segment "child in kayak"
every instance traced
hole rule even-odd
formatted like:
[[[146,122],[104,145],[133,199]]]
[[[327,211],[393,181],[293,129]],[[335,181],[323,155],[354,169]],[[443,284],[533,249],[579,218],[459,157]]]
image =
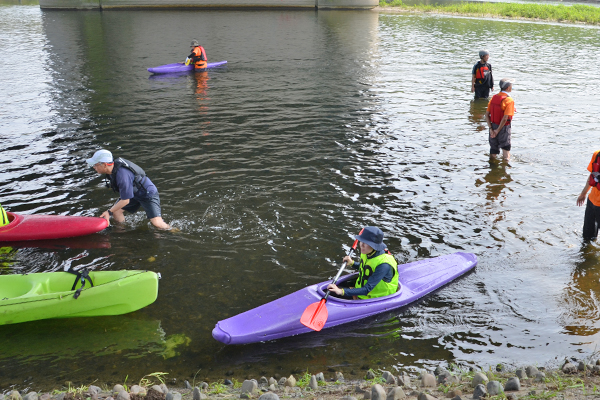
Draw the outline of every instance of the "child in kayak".
[[[340,288],[333,284],[329,284],[327,289],[335,294],[344,298],[362,299],[366,299],[386,296],[395,293],[398,289],[398,278],[397,263],[395,259],[387,250],[386,246],[383,242],[384,235],[381,229],[369,226],[364,228],[363,232],[354,238],[359,239],[361,252],[360,260],[355,262],[350,256],[346,256],[343,260],[349,266],[358,269],[359,273],[354,288]]]

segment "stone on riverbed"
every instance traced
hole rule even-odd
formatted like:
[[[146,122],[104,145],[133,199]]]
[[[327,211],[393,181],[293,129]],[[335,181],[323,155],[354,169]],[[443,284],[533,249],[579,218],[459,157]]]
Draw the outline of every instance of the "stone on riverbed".
[[[276,384],[272,384],[269,386],[269,390],[274,391],[278,390],[276,389],[278,388]]]
[[[287,378],[283,377],[278,381],[278,385],[283,386],[286,384]]]
[[[562,368],[562,372],[566,374],[575,374],[577,371],[577,367],[573,364],[569,362],[568,362],[564,364]]]
[[[472,398],[477,400],[483,398],[481,397],[486,397],[487,393],[486,388],[483,384],[477,384],[474,390],[473,396],[474,397]]]
[[[386,400],[386,394],[382,386],[378,384],[376,384],[372,386],[371,391],[371,400]]]
[[[375,375],[373,371],[372,370],[368,370],[366,375],[365,378],[366,380],[370,380],[375,379]]]
[[[528,379],[528,377],[526,373],[523,369],[517,369],[516,371],[516,375],[519,379],[523,380]]]
[[[24,397],[23,395],[23,400],[38,400],[38,395],[35,391],[27,393]]]
[[[290,387],[295,387],[296,385],[296,380],[294,376],[292,375],[290,375],[285,382],[285,386]]]
[[[130,390],[130,393],[133,394],[138,394],[144,396],[147,394],[145,388],[138,385],[133,385]]]
[[[538,371],[535,375],[533,379],[534,382],[545,382],[545,377],[546,379],[545,373],[541,372]]]
[[[124,391],[124,389],[123,385],[117,384],[113,387],[112,393],[115,394],[119,393],[120,391]]]
[[[276,379],[272,377],[270,377],[268,381],[269,386],[272,385],[277,385],[278,383]]]
[[[162,390],[163,394],[165,394],[166,395],[169,391],[168,387],[165,385],[167,384],[161,383],[160,387]]]
[[[404,372],[397,376],[397,384],[402,387],[408,387],[412,384],[411,383],[409,375]]]
[[[158,385],[153,385],[150,389],[162,394],[164,394],[163,389]]]
[[[528,377],[533,377],[540,371],[534,366],[527,366],[525,369],[525,371]]]
[[[434,375],[429,373],[425,373],[422,375],[421,382],[423,387],[436,387],[436,379]]]
[[[102,390],[100,387],[92,385],[90,385],[88,389],[88,392],[90,395],[95,394],[99,394],[103,391]]]
[[[343,383],[345,380],[342,372],[335,372],[336,376],[335,381]]]
[[[311,389],[316,390],[318,387],[318,383],[317,379],[315,375],[312,375],[310,379],[309,386]]]
[[[394,384],[395,386],[396,382],[395,377],[389,371],[385,371],[382,373],[382,377],[384,381],[388,384]]]
[[[268,386],[269,384],[269,383],[268,379],[264,376],[262,376],[259,381],[259,386]]]
[[[130,395],[124,390],[120,390],[122,391],[119,391],[116,397],[116,400],[130,400]]]
[[[387,400],[401,400],[406,398],[407,397],[405,393],[401,387],[396,386],[396,387],[391,388],[388,392],[386,399]]]
[[[246,380],[242,383],[241,392],[243,394],[247,394],[245,393],[253,394],[257,392],[258,390],[258,386],[255,380]]]
[[[321,381],[323,382],[325,381],[324,374],[321,372],[315,375],[317,379],[317,381]]]
[[[474,376],[472,382],[472,387],[476,387],[481,384],[486,383],[489,381],[488,377],[484,374],[480,372],[477,372]]]
[[[269,392],[265,393],[258,398],[258,400],[279,400],[279,396],[276,394],[272,392]]]
[[[202,392],[199,387],[194,387],[193,392],[193,400],[203,400],[207,399],[207,396],[203,393]]]
[[[419,393],[417,400],[437,400],[437,398],[429,394],[423,392]]]
[[[519,391],[520,389],[520,381],[518,377],[513,377],[509,378],[504,387],[504,391]]]
[[[488,394],[491,396],[495,396],[499,395],[503,392],[502,387],[502,386],[499,381],[491,381],[486,384]]]

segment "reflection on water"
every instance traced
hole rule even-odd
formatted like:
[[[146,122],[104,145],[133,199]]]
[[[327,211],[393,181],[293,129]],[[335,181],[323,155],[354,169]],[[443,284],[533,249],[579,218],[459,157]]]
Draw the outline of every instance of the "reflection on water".
[[[157,302],[122,319],[73,319],[0,327],[0,337],[13,337],[11,356],[3,359],[0,387],[22,386],[22,376],[32,376],[36,387],[51,387],[67,378],[84,384],[162,371],[179,380],[194,378],[214,381],[230,370],[237,380],[259,373],[285,375],[293,371],[339,369],[350,378],[362,375],[360,368],[423,366],[460,362],[467,365],[549,363],[558,355],[590,352],[597,341],[596,288],[584,278],[594,276],[595,247],[579,249],[583,209],[574,206],[589,158],[590,133],[596,130],[600,99],[586,72],[571,60],[596,58],[598,28],[420,15],[392,15],[347,11],[198,11],[42,12],[38,7],[1,6],[0,13],[0,49],[3,55],[0,94],[5,101],[1,123],[0,200],[12,212],[97,216],[114,202],[114,195],[83,161],[102,146],[141,165],[159,188],[165,220],[181,230],[177,233],[155,231],[141,212],[100,234],[54,247],[22,247],[10,252],[2,274],[52,271],[84,266],[99,270],[146,269],[162,273]],[[365,225],[379,225],[386,233],[386,243],[402,263],[462,250],[478,254],[478,270],[408,307],[350,325],[267,343],[227,347],[210,337],[216,322],[333,276],[354,235]],[[473,103],[469,77],[476,53],[483,45],[494,55],[494,73],[517,78],[513,93],[519,112],[513,123],[513,161],[491,161],[483,114],[486,102]],[[202,40],[212,60],[228,60],[227,66],[202,74],[150,77],[145,68],[181,60],[188,48],[191,33]],[[56,325],[82,339],[89,332],[100,349],[82,359],[75,355],[81,348],[61,352]],[[98,329],[115,320],[115,338],[105,338]],[[40,49],[35,62],[23,67],[33,48]],[[38,345],[25,349],[34,340],[53,350],[49,355]],[[484,38],[504,38],[482,45]]]
[[[597,338],[592,338],[600,332],[600,327],[598,323],[600,319],[600,250],[597,244],[593,243],[588,243],[583,245],[580,252],[581,259],[572,272],[571,280],[566,287],[562,299],[564,303],[563,310],[560,317],[560,322],[564,327],[566,333],[570,335],[581,336],[581,340],[595,347],[597,343]]]
[[[484,133],[488,133],[488,129],[487,124],[485,120],[485,114],[487,107],[489,99],[475,99],[471,100],[469,109],[468,120],[475,126],[477,131]]]

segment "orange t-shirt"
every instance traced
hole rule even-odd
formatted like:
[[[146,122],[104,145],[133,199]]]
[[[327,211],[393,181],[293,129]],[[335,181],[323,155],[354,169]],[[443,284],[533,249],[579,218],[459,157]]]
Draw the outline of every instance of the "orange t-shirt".
[[[600,191],[597,187],[592,187],[592,189],[590,193],[589,194],[588,199],[596,206],[600,206]],[[600,152],[600,150],[599,150],[594,153],[590,162],[587,168],[590,173],[592,172],[592,165],[596,159],[597,154]]]

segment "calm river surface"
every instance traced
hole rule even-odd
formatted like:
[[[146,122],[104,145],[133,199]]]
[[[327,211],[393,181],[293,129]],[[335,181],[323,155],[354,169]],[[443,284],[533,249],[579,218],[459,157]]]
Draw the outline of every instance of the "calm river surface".
[[[0,5],[0,142],[0,201],[8,210],[27,214],[98,215],[112,204],[115,196],[83,161],[101,147],[142,165],[160,190],[164,218],[181,232],[159,232],[149,226],[143,213],[129,216],[125,225],[54,248],[17,248],[2,256],[0,274],[59,271],[69,265],[100,270],[148,269],[162,273],[158,301],[141,311],[117,317],[43,321],[0,327],[0,388],[51,388],[70,380],[76,384],[137,382],[144,374],[161,371],[178,380],[259,377],[293,372],[339,370],[351,377],[363,376],[365,368],[399,369],[453,363],[473,366],[551,364],[567,356],[592,354],[600,340],[600,246],[580,242],[583,213],[574,203],[587,178],[586,166],[598,143],[599,91],[590,81],[600,60],[598,27],[577,26],[424,15],[399,15],[344,11],[148,11],[86,12],[41,11],[38,6]],[[476,253],[480,261],[475,271],[409,307],[346,326],[272,342],[228,347],[211,338],[214,323],[334,275],[353,237],[363,225],[380,225],[389,247],[403,263],[463,250]],[[508,164],[489,162],[486,130],[482,120],[486,102],[472,102],[469,76],[480,48],[490,49],[495,78],[512,77],[517,110],[513,130],[513,160]],[[151,77],[145,68],[184,60],[192,38],[200,39],[211,61],[228,60],[227,67],[203,74]]]

